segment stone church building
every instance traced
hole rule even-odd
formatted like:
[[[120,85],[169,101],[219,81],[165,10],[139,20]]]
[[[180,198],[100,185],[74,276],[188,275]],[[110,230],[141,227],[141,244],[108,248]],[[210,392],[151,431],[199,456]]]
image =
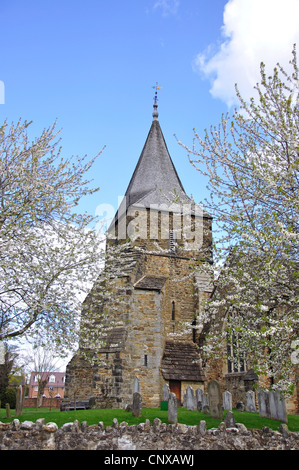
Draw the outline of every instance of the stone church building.
[[[65,399],[89,399],[92,406],[102,408],[124,408],[131,403],[136,378],[140,382],[143,407],[159,407],[162,399],[163,384],[168,384],[171,391],[175,393],[181,404],[187,385],[207,391],[207,380],[215,379],[219,381],[222,391],[230,389],[233,394],[234,406],[256,382],[257,376],[247,369],[229,371],[226,363],[205,364],[200,356],[199,345],[201,340],[199,324],[203,300],[211,295],[213,288],[212,282],[206,274],[196,274],[194,267],[201,263],[212,264],[212,218],[204,211],[186,194],[168,151],[158,118],[157,103],[155,99],[152,123],[142,151],[122,202],[108,231],[106,272],[121,265],[117,275],[100,276],[84,302],[81,321],[82,339],[77,353],[68,364],[66,372]],[[122,246],[126,247],[120,258],[113,254],[118,249],[121,253]]]

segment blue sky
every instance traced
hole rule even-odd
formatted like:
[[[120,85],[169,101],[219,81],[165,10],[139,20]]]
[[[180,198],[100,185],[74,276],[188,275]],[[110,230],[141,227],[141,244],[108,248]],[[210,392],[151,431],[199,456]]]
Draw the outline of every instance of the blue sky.
[[[293,42],[299,41],[299,0],[159,0],[82,0],[0,0],[0,80],[4,86],[4,103],[0,105],[0,121],[34,120],[31,130],[32,138],[56,120],[61,131],[63,155],[95,155],[102,147],[107,146],[92,170],[93,184],[102,190],[79,206],[93,215],[100,204],[110,204],[117,208],[118,197],[124,194],[140,154],[152,121],[153,87],[157,81],[163,89],[159,94],[159,120],[171,155],[187,193],[199,202],[208,195],[205,190],[206,183],[187,161],[187,154],[177,143],[174,134],[187,145],[192,145],[193,127],[202,135],[205,128],[220,121],[222,113],[227,111],[233,103],[233,87],[236,80],[247,97],[258,78],[259,63],[262,59],[271,69],[277,60],[285,64],[290,60]]]

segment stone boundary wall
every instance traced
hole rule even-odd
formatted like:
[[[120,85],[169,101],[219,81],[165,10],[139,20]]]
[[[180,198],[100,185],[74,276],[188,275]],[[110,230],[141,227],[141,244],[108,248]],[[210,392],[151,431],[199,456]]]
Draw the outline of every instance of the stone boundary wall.
[[[0,450],[80,450],[127,451],[131,450],[133,455],[138,455],[132,451],[158,451],[170,450],[185,451],[210,450],[299,450],[299,432],[290,432],[286,424],[281,424],[280,432],[271,430],[265,427],[261,430],[248,429],[242,424],[237,424],[233,427],[226,427],[224,422],[217,427],[206,431],[206,422],[202,420],[198,426],[189,426],[182,424],[164,424],[157,417],[151,425],[150,420],[138,425],[129,425],[123,422],[119,424],[117,419],[113,419],[113,425],[105,427],[101,421],[98,425],[87,425],[86,421],[80,424],[77,420],[71,423],[66,423],[59,429],[55,423],[45,423],[45,419],[38,419],[35,423],[28,421],[21,422],[15,418],[12,423],[0,423]]]

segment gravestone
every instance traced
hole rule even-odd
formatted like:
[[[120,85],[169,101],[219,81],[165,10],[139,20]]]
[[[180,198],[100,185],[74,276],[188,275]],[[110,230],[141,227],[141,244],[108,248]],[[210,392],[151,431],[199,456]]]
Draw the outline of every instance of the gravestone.
[[[16,397],[16,403],[15,416],[20,416],[22,413],[22,402],[23,404],[22,395],[22,387],[21,385],[17,388]]]
[[[226,410],[231,411],[232,409],[232,395],[229,391],[225,391],[224,393],[223,391],[223,409]]]
[[[252,390],[246,392],[246,411],[255,413],[256,411],[255,395],[254,391],[250,391]]]
[[[139,379],[136,377],[134,378],[133,387],[133,393],[141,393],[141,387]]]
[[[177,422],[177,399],[175,394],[171,392],[169,393],[168,406],[168,419],[169,423],[176,424]]]
[[[163,401],[168,401],[169,397],[170,390],[168,385],[166,384],[164,384],[163,387]]]
[[[232,412],[233,411],[228,411],[225,417],[225,424],[226,428],[232,428],[236,426],[236,424],[234,416]]]
[[[136,417],[140,417],[141,416],[142,408],[142,398],[140,393],[136,392],[134,393],[133,394],[133,400],[132,411],[132,415]]]
[[[220,419],[222,416],[222,408],[220,391],[220,387],[217,381],[213,380],[209,382],[208,387],[209,408],[211,417],[218,418]]]
[[[277,396],[277,419],[286,423],[288,422],[285,399],[281,396],[280,391],[276,392]]]
[[[262,417],[270,418],[270,410],[269,395],[269,391],[259,390],[258,393],[259,414]]]
[[[236,410],[240,412],[244,412],[245,411],[245,407],[244,403],[240,401],[241,402],[237,402],[236,406]]]
[[[287,418],[285,402],[279,391],[270,391],[269,394],[269,400],[270,416],[272,419],[276,419],[283,422],[287,423]]]
[[[203,407],[203,399],[204,393],[202,389],[201,388],[197,388],[199,389],[196,389],[196,395],[195,393],[196,401],[196,409],[199,411],[201,411]]]
[[[202,399],[202,411],[206,410],[206,412],[209,412],[209,399],[208,394],[203,394]]]
[[[194,410],[194,392],[192,387],[190,386],[188,386],[186,390],[186,406],[187,410],[192,411]]]

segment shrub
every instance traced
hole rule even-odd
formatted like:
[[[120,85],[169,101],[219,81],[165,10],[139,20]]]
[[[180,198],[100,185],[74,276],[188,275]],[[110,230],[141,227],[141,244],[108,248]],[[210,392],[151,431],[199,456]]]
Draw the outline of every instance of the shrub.
[[[5,408],[7,403],[9,404],[11,409],[15,409],[16,405],[16,390],[12,388],[8,388],[0,390],[0,397],[1,407],[4,408]]]

